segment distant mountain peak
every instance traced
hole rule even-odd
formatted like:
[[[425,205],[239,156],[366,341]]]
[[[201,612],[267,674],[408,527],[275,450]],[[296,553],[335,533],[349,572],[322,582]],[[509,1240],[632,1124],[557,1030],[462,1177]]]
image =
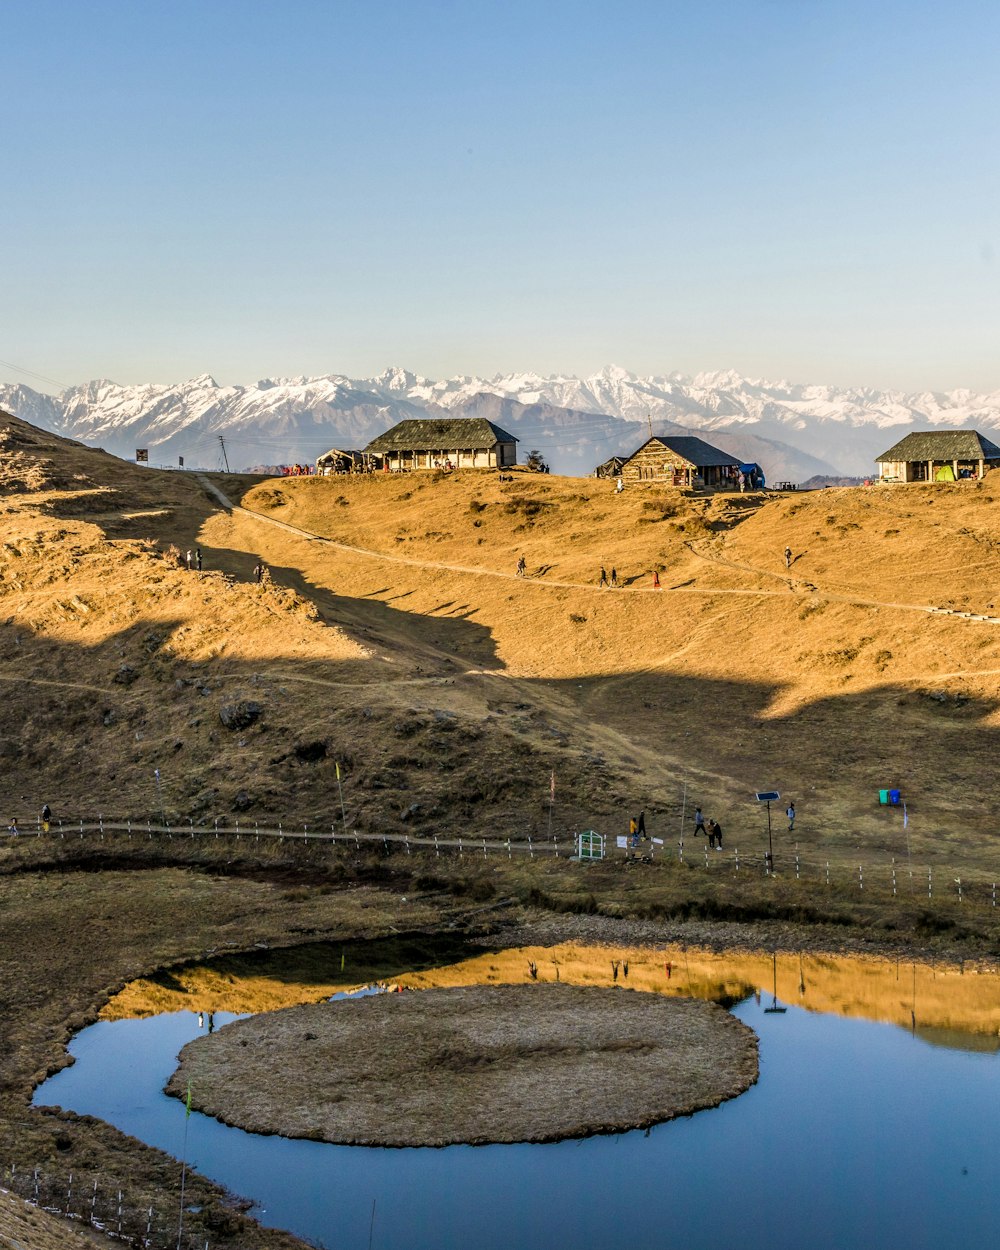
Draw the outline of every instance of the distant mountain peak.
[[[1000,392],[984,396],[963,388],[948,392],[925,390],[917,394],[745,378],[735,370],[640,377],[619,365],[610,365],[587,377],[524,371],[483,378],[464,374],[435,381],[394,365],[371,379],[352,379],[337,372],[318,377],[272,377],[247,385],[221,386],[208,372],[178,383],[128,386],[101,378],[70,389],[57,398],[41,395],[20,384],[0,387],[0,404],[31,423],[130,457],[136,446],[149,446],[152,458],[175,464],[179,454],[190,464],[223,432],[249,464],[308,461],[331,446],[360,447],[397,421],[430,412],[498,420],[527,445],[552,446],[546,454],[555,471],[587,472],[613,454],[635,450],[650,418],[659,430],[694,433],[748,459],[758,459],[770,476],[794,480],[817,473],[868,475],[884,445],[912,429],[975,427],[1000,438]]]

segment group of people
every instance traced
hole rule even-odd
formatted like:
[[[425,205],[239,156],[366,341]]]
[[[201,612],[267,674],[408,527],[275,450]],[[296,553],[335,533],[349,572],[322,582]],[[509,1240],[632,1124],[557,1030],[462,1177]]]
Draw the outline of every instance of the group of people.
[[[49,831],[52,813],[49,805],[46,802],[42,807],[40,813],[39,822],[43,831],[47,833]],[[13,817],[9,823],[7,832],[12,835],[16,836],[20,834],[17,818]]]
[[[256,584],[261,584],[267,579],[268,575],[267,567],[262,561],[258,561],[253,570],[254,577]]]
[[[701,806],[696,806],[694,820],[694,835],[702,834],[708,837],[708,848],[722,851],[722,827],[715,819],[709,819],[706,825]]]
[[[600,566],[598,583],[599,587],[619,587],[618,573],[615,567],[611,568],[610,579],[604,566]],[[652,576],[652,589],[662,589],[658,571],[653,569]]]
[[[200,547],[193,549],[187,549],[185,556],[185,563],[188,570],[194,569],[198,571],[202,571],[202,553]]]
[[[292,465],[280,465],[280,471],[282,476],[306,476],[315,474],[315,467],[305,464],[294,464]]]

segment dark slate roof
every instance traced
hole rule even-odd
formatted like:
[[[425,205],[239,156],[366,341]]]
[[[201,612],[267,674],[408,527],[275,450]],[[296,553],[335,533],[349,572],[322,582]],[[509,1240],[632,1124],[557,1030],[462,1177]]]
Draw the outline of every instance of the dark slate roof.
[[[644,443],[640,450],[654,442],[660,444],[681,457],[697,468],[710,467],[739,466],[740,460],[694,436],[655,436]]]
[[[876,458],[877,463],[943,460],[1000,460],[1000,448],[974,430],[940,430],[910,433],[887,451]]]
[[[497,443],[517,443],[516,438],[485,418],[433,419],[409,419],[400,422],[371,441],[364,450],[384,454],[389,452],[419,450],[436,450],[441,451],[490,449]]]

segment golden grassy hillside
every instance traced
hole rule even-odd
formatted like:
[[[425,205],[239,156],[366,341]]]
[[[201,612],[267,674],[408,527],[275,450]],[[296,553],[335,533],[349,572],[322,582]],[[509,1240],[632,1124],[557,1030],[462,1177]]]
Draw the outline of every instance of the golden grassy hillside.
[[[40,805],[133,813],[166,807],[174,817],[336,820],[335,762],[342,763],[350,821],[366,828],[522,832],[545,828],[550,773],[556,773],[555,827],[623,832],[629,815],[644,807],[651,833],[676,839],[683,790],[723,824],[728,845],[759,852],[764,824],[752,791],[774,787],[796,802],[802,854],[849,863],[859,856],[906,854],[901,813],[878,808],[877,789],[898,785],[907,797],[912,852],[946,866],[1000,867],[988,795],[996,746],[1000,624],[926,610],[940,608],[990,614],[1000,532],[992,482],[700,499],[650,484],[615,495],[608,483],[516,473],[510,483],[479,473],[272,480],[150,472],[74,446],[7,418],[7,435],[35,442],[17,446],[17,481],[0,482],[5,537],[0,548],[0,678],[16,713],[0,736],[7,805]],[[170,542],[203,549],[205,572],[174,568],[161,554]],[[248,702],[259,706],[252,724],[226,729],[219,712]],[[271,585],[253,585],[251,570],[259,558],[269,566]],[[597,587],[600,566],[619,573],[618,590]],[[229,512],[208,491],[213,484],[243,508]],[[514,576],[521,554],[529,576]]]

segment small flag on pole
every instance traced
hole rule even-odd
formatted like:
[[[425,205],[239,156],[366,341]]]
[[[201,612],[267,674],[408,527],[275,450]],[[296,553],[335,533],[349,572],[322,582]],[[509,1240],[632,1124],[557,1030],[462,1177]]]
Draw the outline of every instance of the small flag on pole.
[[[186,1106],[185,1115],[187,1119],[191,1113],[191,1084],[189,1080],[187,1087]]]
[[[555,791],[555,775],[554,770],[552,770],[550,780],[550,801],[554,803]]]
[[[903,827],[905,830],[908,826],[908,816],[906,804],[904,802],[903,807]]]
[[[339,761],[335,762],[336,773],[336,777],[339,782],[340,779],[340,772]]]

